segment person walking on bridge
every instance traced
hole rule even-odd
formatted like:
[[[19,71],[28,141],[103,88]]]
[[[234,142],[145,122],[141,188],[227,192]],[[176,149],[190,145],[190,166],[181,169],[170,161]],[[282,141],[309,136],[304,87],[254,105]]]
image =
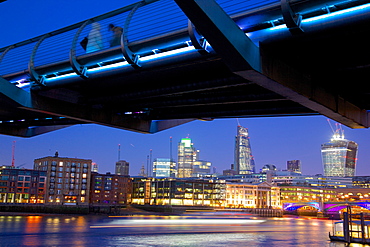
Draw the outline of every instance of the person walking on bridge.
[[[88,53],[103,49],[103,41],[100,29],[101,29],[100,24],[96,22],[92,23],[92,28],[88,36],[88,41],[86,49],[87,54]]]
[[[123,28],[116,26],[113,25],[115,24],[109,24],[109,30],[113,32],[112,37],[112,39],[110,41],[110,47],[119,46],[121,43],[121,37],[123,32]]]

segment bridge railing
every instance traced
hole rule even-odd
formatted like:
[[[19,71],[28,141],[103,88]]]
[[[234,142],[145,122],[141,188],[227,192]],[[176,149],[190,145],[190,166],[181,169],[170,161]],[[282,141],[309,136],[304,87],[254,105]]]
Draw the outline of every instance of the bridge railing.
[[[0,49],[0,76],[14,83],[24,80],[30,82],[38,81],[38,83],[44,83],[43,79],[57,77],[64,74],[74,72],[84,77],[83,69],[88,70],[93,67],[102,66],[101,63],[127,61],[131,63],[135,63],[133,55],[137,58],[173,49],[177,49],[182,46],[192,45],[188,25],[189,21],[173,0],[143,0],[136,3],[67,27]],[[238,25],[244,30],[248,30],[248,26],[266,24],[270,27],[275,25],[269,20],[279,18],[278,23],[282,23],[281,0],[262,0],[258,1],[244,0],[216,0],[225,11],[229,15],[236,20]],[[99,51],[89,54],[80,46],[79,42],[88,35],[95,22],[100,24],[103,43],[103,48]],[[122,27],[124,31],[121,46],[110,47],[109,42],[113,34],[108,28],[109,24]],[[291,0],[290,3],[303,9],[308,6],[315,6],[329,4],[340,0],[313,0],[308,2],[304,0]],[[246,16],[254,14],[253,21],[248,19],[238,22],[240,16]],[[267,9],[273,12],[269,17],[258,15]],[[350,2],[364,2],[364,0],[355,0]]]

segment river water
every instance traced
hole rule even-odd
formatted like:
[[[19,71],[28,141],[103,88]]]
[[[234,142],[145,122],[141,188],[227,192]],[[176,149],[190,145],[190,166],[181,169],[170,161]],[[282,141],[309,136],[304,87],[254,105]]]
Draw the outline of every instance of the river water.
[[[150,246],[161,247],[165,246],[208,247],[243,246],[256,247],[313,246],[343,247],[347,245],[340,242],[329,242],[328,233],[332,228],[332,221],[306,218],[234,218],[228,218],[178,217],[174,216],[168,217],[149,216],[135,217],[82,216],[0,216],[0,246],[133,246]],[[367,246],[359,244],[350,244],[354,247]]]

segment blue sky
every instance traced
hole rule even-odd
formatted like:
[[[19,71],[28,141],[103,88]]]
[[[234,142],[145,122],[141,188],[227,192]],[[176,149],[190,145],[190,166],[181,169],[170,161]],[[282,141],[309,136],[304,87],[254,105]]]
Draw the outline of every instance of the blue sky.
[[[213,166],[220,172],[224,169],[228,169],[233,162],[234,140],[238,123],[249,129],[252,151],[255,158],[257,171],[265,164],[274,164],[281,169],[285,169],[287,160],[298,159],[302,161],[302,169],[304,174],[313,174],[322,173],[320,145],[330,140],[332,130],[325,116],[312,116],[308,117],[278,117],[231,119],[223,119],[206,122],[202,121],[196,121],[154,134],[142,134],[96,125],[78,125],[31,138],[22,138],[0,135],[0,165],[11,165],[12,142],[16,140],[15,159],[15,165],[27,168],[32,168],[34,159],[51,155],[58,151],[61,157],[74,157],[90,159],[99,164],[99,171],[103,173],[110,171],[114,173],[114,165],[118,158],[118,144],[121,145],[121,158],[130,162],[130,175],[137,175],[142,165],[146,166],[147,156],[152,148],[153,158],[168,158],[170,153],[170,137],[173,137],[172,152],[175,159],[177,154],[177,144],[181,138],[189,136],[193,141],[195,147],[200,150],[200,159],[212,162]],[[0,30],[1,34],[0,47],[4,47],[69,25],[124,6],[135,1],[112,1],[80,0],[76,1],[68,0],[61,1],[39,0],[32,1],[26,0],[8,0],[0,4]],[[357,142],[359,146],[357,169],[357,175],[370,175],[368,167],[370,162],[369,141],[370,133],[368,129],[352,129],[342,126],[347,139]],[[334,127],[335,123],[331,121]]]

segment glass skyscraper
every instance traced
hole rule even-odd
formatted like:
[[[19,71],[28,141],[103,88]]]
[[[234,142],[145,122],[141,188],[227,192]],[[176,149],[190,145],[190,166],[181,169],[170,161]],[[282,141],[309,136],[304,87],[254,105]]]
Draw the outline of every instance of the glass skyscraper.
[[[154,160],[153,165],[153,176],[156,177],[176,177],[176,173],[175,169],[176,163],[170,159],[166,158],[158,158]]]
[[[237,130],[237,135],[235,138],[235,152],[234,161],[235,167],[237,174],[250,174],[255,173],[255,164],[254,159],[252,155],[248,129],[238,125]]]
[[[343,134],[339,134],[338,131],[332,137],[330,142],[322,144],[321,147],[322,159],[323,163],[324,175],[326,176],[349,177],[353,177],[355,174],[355,172],[357,157],[358,144],[352,141],[346,140]]]
[[[189,138],[182,138],[178,145],[178,172],[177,176],[180,178],[192,177],[193,167],[193,163],[196,159],[197,155],[196,149],[193,146],[192,140]]]

